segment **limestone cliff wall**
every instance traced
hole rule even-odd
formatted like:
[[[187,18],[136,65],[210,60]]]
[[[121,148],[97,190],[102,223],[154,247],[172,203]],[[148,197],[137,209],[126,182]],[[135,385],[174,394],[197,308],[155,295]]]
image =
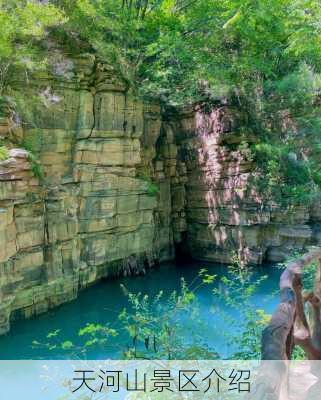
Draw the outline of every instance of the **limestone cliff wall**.
[[[237,128],[240,117],[237,110],[223,105],[206,112],[202,109],[161,112],[159,104],[143,103],[132,96],[114,70],[91,55],[70,58],[61,65],[56,65],[56,74],[40,74],[25,87],[22,122],[2,111],[0,118],[0,136],[10,148],[10,157],[0,164],[0,334],[9,331],[11,320],[35,315],[77,297],[79,290],[102,278],[113,275],[139,273],[156,263],[174,258],[176,249],[182,251],[196,259],[227,263],[237,258],[245,263],[259,264],[265,260],[280,261],[293,250],[321,241],[321,207],[298,207],[284,210],[274,204],[265,202],[253,184],[256,169],[243,144],[255,140],[251,135],[237,134]],[[39,160],[44,171],[43,179],[37,178],[34,162],[24,147],[32,150]],[[18,97],[23,86],[18,73],[11,84]]]
[[[30,102],[34,95],[42,97],[42,101],[32,104],[23,130],[14,128],[11,119],[1,118],[2,138],[11,139],[10,158],[0,164],[0,334],[9,330],[10,320],[19,317],[27,317],[40,313],[76,297],[79,290],[103,277],[120,274],[138,273],[158,262],[172,258],[174,254],[171,221],[171,176],[175,174],[176,153],[171,153],[171,144],[161,138],[161,119],[159,106],[154,104],[144,104],[130,96],[121,81],[116,80],[114,72],[91,56],[70,60],[72,64],[71,73],[61,78],[51,75],[45,75],[32,82],[27,89]],[[44,169],[44,177],[42,181],[35,177],[31,160],[25,150],[14,148],[19,143],[31,143]],[[17,80],[16,87],[21,85]]]
[[[320,235],[321,209],[320,204],[295,206],[284,208],[274,202],[264,199],[264,193],[260,193],[255,183],[255,177],[258,173],[255,164],[248,151],[246,143],[253,143],[256,139],[252,136],[238,131],[243,118],[236,109],[226,105],[221,105],[208,110],[181,110],[177,113],[169,114],[165,123],[167,129],[175,131],[178,157],[186,168],[186,182],[184,186],[185,206],[182,210],[186,216],[186,228],[184,244],[185,250],[195,259],[226,263],[237,259],[246,264],[260,264],[264,261],[280,262],[296,250],[301,250],[307,245],[320,244]]]

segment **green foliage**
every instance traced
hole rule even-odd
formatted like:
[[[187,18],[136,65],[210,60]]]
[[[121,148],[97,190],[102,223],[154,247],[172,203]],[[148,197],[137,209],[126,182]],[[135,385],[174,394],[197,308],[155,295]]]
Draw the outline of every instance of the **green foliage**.
[[[320,195],[321,173],[319,134],[321,127],[319,100],[321,85],[321,33],[319,22],[321,11],[317,0],[245,0],[201,0],[197,1],[171,0],[124,1],[116,0],[54,0],[50,2],[37,2],[22,0],[0,1],[0,93],[7,89],[9,72],[24,69],[26,77],[31,72],[47,65],[46,54],[42,49],[43,42],[57,41],[72,49],[86,47],[87,51],[94,51],[99,57],[108,62],[116,75],[120,75],[128,88],[145,98],[157,98],[166,103],[181,104],[216,101],[226,97],[248,116],[246,130],[257,134],[259,145],[255,148],[239,148],[249,161],[254,157],[264,159],[267,155],[264,145],[273,147],[268,162],[260,164],[262,187],[267,187],[266,195],[285,204],[310,202]],[[147,192],[154,197],[158,188],[151,181]],[[288,157],[295,154],[297,162]]]
[[[35,117],[30,111],[31,104],[35,101],[34,96],[24,93],[13,91],[10,85],[15,76],[19,76],[19,81],[24,80],[28,82],[30,74],[36,71],[43,70],[47,67],[47,52],[42,49],[41,41],[48,38],[48,30],[58,26],[66,21],[61,10],[56,7],[50,2],[46,2],[22,0],[0,0],[0,112],[12,118],[16,124],[20,124],[32,121]],[[22,146],[29,151],[29,161],[31,162],[34,175],[40,179],[43,179],[43,170],[36,156],[36,151],[35,147],[28,138],[23,141]],[[3,157],[7,154],[3,151],[2,155]]]
[[[241,269],[238,264],[234,264],[233,266],[229,267],[227,275],[221,278],[221,282],[223,286],[224,290],[220,287],[213,290],[214,295],[224,301],[233,310],[238,311],[241,322],[232,319],[227,315],[222,314],[222,318],[226,319],[231,328],[232,334],[225,334],[227,342],[239,349],[230,358],[237,359],[251,360],[260,358],[261,350],[261,338],[262,332],[270,320],[270,316],[261,309],[257,309],[251,302],[251,298],[256,292],[258,288],[267,277],[265,276],[255,279],[253,277],[253,272],[249,269]]]
[[[18,69],[22,69],[25,73],[42,68],[45,61],[44,55],[40,53],[39,41],[48,35],[48,28],[57,26],[65,21],[61,12],[50,3],[22,0],[0,0],[0,94],[2,94],[8,83],[8,79],[10,71]]]
[[[30,154],[29,152],[28,159],[31,163],[34,176],[41,180],[44,178],[44,174],[43,169],[40,163],[31,152]]]
[[[68,354],[70,358],[80,357],[86,358],[89,350],[96,348],[104,349],[109,343],[110,338],[116,337],[118,334],[116,330],[105,325],[92,323],[87,323],[84,328],[80,329],[78,333],[79,337],[81,340],[81,345],[70,340],[64,340],[62,330],[58,329],[48,333],[45,340],[41,342],[34,340],[31,345],[35,348],[44,349],[55,352],[55,354]]]
[[[292,360],[306,360],[306,355],[304,351],[301,347],[297,346],[295,346],[292,353]]]
[[[148,182],[148,195],[153,197],[157,195],[159,193],[159,189],[157,185],[156,184],[152,182]]]
[[[86,338],[86,342],[84,343],[84,347],[86,348],[99,345],[100,346],[105,346],[108,342],[109,338],[117,336],[116,330],[100,324],[87,323],[85,327],[79,330],[79,336],[82,337],[82,336]]]
[[[321,197],[320,175],[321,177],[320,161],[319,134],[321,126],[320,109],[318,105],[319,99],[321,76],[317,71],[303,62],[293,70],[278,79],[265,80],[262,86],[259,103],[255,97],[248,97],[245,108],[250,109],[250,127],[256,134],[259,142],[251,147],[257,167],[260,174],[258,183],[266,197],[285,205],[294,204],[309,204]]]
[[[196,291],[205,283],[200,279],[197,286],[192,289],[187,286],[186,282],[182,278],[180,292],[173,291],[166,299],[162,291],[152,298],[146,295],[129,293],[124,287],[124,292],[128,299],[130,309],[125,309],[120,313],[119,318],[131,341],[127,349],[124,353],[125,359],[135,359],[139,358],[148,359],[196,359],[217,358],[218,356],[214,349],[208,347],[200,335],[193,334],[194,329],[201,329],[201,323],[198,319],[198,308]],[[193,328],[186,339],[186,329],[181,323],[182,319],[186,319],[187,316]],[[212,283],[215,278],[208,275],[204,276],[204,280]]]
[[[71,0],[57,0],[53,2],[69,17],[61,30],[75,33],[82,39],[90,43],[103,59],[110,60],[111,65],[119,71],[128,85],[134,85],[143,96],[161,97],[176,103],[194,102],[203,97],[204,93],[215,97],[223,86],[227,85],[229,91],[239,93],[242,88],[255,87],[267,79],[275,81],[280,77],[284,77],[302,61],[308,60],[314,65],[320,65],[320,31],[317,27],[320,14],[317,0],[272,0],[268,2],[261,0],[225,0],[221,1],[209,0],[190,1],[186,0],[109,1]],[[305,40],[311,34],[313,41]],[[306,7],[313,12],[306,13]]]
[[[2,146],[0,146],[0,161],[4,161],[8,159],[10,157],[9,152],[7,148],[8,147]]]
[[[302,281],[304,289],[309,292],[313,291],[314,289],[315,278],[317,271],[318,266],[317,265],[317,261],[313,261],[307,266],[303,269],[302,276]]]
[[[146,168],[144,168],[139,172],[137,177],[143,181],[146,182],[147,188],[147,194],[152,197],[154,197],[159,193],[159,189],[157,185],[152,180],[150,176],[150,171]]]
[[[70,355],[86,357],[91,348],[96,347],[103,350],[110,346],[114,349],[116,345],[109,340],[118,336],[121,342],[117,343],[123,350],[123,359],[217,359],[221,357],[215,349],[208,345],[204,339],[203,334],[207,322],[201,314],[198,301],[199,289],[205,287],[212,291],[216,301],[220,300],[232,310],[237,311],[239,316],[236,322],[229,311],[225,312],[219,309],[211,311],[218,314],[226,322],[227,326],[233,333],[229,334],[218,330],[213,326],[213,336],[223,336],[232,347],[238,349],[230,358],[239,359],[260,359],[260,344],[262,331],[269,321],[271,317],[251,303],[251,299],[255,294],[259,286],[266,277],[253,279],[253,272],[245,269],[241,270],[236,264],[228,269],[228,274],[218,281],[217,275],[209,274],[206,268],[201,269],[199,273],[189,285],[182,278],[180,289],[167,295],[162,291],[152,297],[139,293],[131,293],[122,285],[124,294],[128,301],[128,306],[119,313],[115,328],[100,324],[89,323],[77,333],[81,342],[77,344],[70,341],[62,339],[60,329],[49,333],[44,343],[34,342],[34,346],[41,347]]]
[[[316,171],[311,172],[312,168],[310,160],[297,159],[296,148],[290,145],[286,145],[266,143],[260,143],[253,146],[253,151],[257,166],[264,174],[260,175],[257,183],[266,196],[275,200],[280,204],[286,205],[293,204],[308,204],[318,197],[320,197],[320,187],[318,183],[314,178]]]
[[[36,177],[41,180],[44,178],[44,173],[41,164],[36,155],[39,151],[41,146],[40,137],[37,131],[31,134],[30,132],[27,136],[25,136],[20,144],[20,146],[28,151],[28,159],[31,164],[33,173],[34,173],[35,177]]]
[[[58,1],[54,3],[69,18],[59,30],[89,43],[101,58],[110,61],[111,65],[131,89],[144,98],[157,98],[174,105],[201,102],[205,101],[211,103],[226,97],[248,116],[246,130],[251,131],[258,137],[258,146],[252,149],[243,146],[241,150],[249,161],[253,158],[266,160],[269,152],[271,158],[260,164],[261,186],[269,190],[263,192],[267,197],[279,201],[284,205],[311,202],[320,195],[321,171],[319,137],[321,118],[319,105],[321,61],[321,32],[319,25],[321,10],[317,0],[245,0],[204,0],[194,1],[182,0],[112,1],[106,0],[94,1],[86,0]],[[151,183],[150,194],[156,194],[156,189]],[[293,152],[298,162],[289,157]],[[271,151],[263,147],[271,145]]]
[[[62,330],[58,329],[57,330],[50,332],[47,334],[47,338],[50,339],[58,336],[58,335],[61,331]]]
[[[61,346],[63,350],[68,350],[72,348],[73,347],[73,343],[70,341],[64,341]]]

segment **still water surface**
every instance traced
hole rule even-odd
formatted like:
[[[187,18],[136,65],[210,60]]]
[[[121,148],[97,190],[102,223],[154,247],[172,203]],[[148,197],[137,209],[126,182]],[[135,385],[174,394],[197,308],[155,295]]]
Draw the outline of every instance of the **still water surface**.
[[[221,265],[200,263],[178,264],[170,262],[148,272],[143,276],[125,278],[101,282],[81,292],[78,298],[74,301],[63,305],[47,313],[28,320],[12,322],[11,330],[7,335],[0,337],[0,359],[62,359],[75,358],[75,354],[71,352],[32,346],[33,341],[44,343],[49,332],[60,329],[59,340],[64,341],[69,340],[74,343],[79,343],[78,331],[88,323],[107,323],[112,327],[119,328],[118,314],[124,307],[128,307],[127,300],[119,284],[124,284],[130,292],[147,294],[153,296],[161,290],[168,294],[180,288],[180,281],[183,276],[188,283],[193,281],[198,274],[199,270],[205,266],[211,274],[215,274],[219,277],[226,275],[226,267]],[[204,323],[201,333],[205,341],[217,351],[222,357],[227,358],[236,349],[227,344],[224,334],[230,334],[229,330],[233,329],[222,315],[227,315],[237,322],[241,317],[239,310],[231,309],[221,300],[213,295],[211,289],[206,286],[199,289],[198,296],[201,318]],[[269,265],[261,267],[255,267],[253,280],[267,274],[266,278],[251,297],[251,302],[259,309],[263,309],[268,313],[272,313],[278,302],[277,288],[281,271],[275,266]],[[122,358],[122,353],[128,343],[128,339],[125,333],[117,336],[113,341],[112,345],[102,349],[96,348],[87,353],[87,357],[91,359]],[[181,324],[186,326],[187,335],[193,330],[193,326],[186,318],[182,318]],[[227,290],[217,279],[216,287],[220,287],[222,291]]]

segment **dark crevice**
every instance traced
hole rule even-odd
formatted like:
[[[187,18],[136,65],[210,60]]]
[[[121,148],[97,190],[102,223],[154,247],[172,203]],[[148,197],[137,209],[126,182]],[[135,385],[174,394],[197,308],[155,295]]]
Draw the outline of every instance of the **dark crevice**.
[[[48,213],[46,199],[42,200],[44,201],[44,241],[45,245],[49,245],[49,230]]]
[[[90,138],[92,135],[97,123],[97,110],[99,115],[99,113],[101,106],[101,98],[100,101],[99,107],[98,111],[96,105],[97,96],[96,85],[97,76],[98,62],[96,58],[94,63],[93,70],[93,76],[92,80],[90,84],[90,88],[93,98],[92,113],[93,117],[93,121],[89,136],[86,139]]]

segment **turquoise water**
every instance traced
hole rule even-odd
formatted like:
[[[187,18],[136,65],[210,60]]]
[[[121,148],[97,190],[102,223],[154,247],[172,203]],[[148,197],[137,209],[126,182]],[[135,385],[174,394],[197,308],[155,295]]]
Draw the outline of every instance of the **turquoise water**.
[[[12,323],[11,331],[7,335],[0,337],[0,359],[64,359],[82,357],[73,351],[52,349],[32,345],[33,341],[43,343],[47,342],[46,335],[55,330],[59,330],[59,341],[69,340],[75,344],[82,345],[77,332],[88,323],[108,324],[117,330],[121,327],[118,318],[119,312],[128,305],[127,300],[119,284],[124,284],[130,292],[140,292],[153,296],[163,289],[166,295],[180,288],[180,281],[183,276],[188,284],[197,277],[199,270],[204,267],[204,263],[179,264],[173,263],[165,263],[142,276],[103,281],[81,292],[77,300],[63,305],[47,313],[28,320],[16,321]],[[232,327],[222,315],[226,315],[237,323],[242,322],[240,311],[229,307],[223,301],[213,294],[209,286],[204,286],[198,292],[198,299],[200,311],[200,318],[203,323],[201,331],[197,333],[202,335],[203,339],[223,357],[227,357],[236,349],[227,344],[224,334],[229,334]],[[266,278],[251,297],[251,302],[257,308],[262,309],[269,313],[273,312],[278,302],[277,288],[281,271],[277,267],[267,266],[254,268],[253,280],[267,274]],[[122,354],[128,344],[129,339],[125,332],[121,332],[106,348],[93,348],[87,354],[87,358],[93,359],[122,358]],[[210,264],[205,264],[210,274],[215,274],[219,277],[225,276],[227,270],[225,266]],[[185,318],[180,321],[189,338],[198,328]],[[217,280],[214,285],[223,293],[229,289]]]

